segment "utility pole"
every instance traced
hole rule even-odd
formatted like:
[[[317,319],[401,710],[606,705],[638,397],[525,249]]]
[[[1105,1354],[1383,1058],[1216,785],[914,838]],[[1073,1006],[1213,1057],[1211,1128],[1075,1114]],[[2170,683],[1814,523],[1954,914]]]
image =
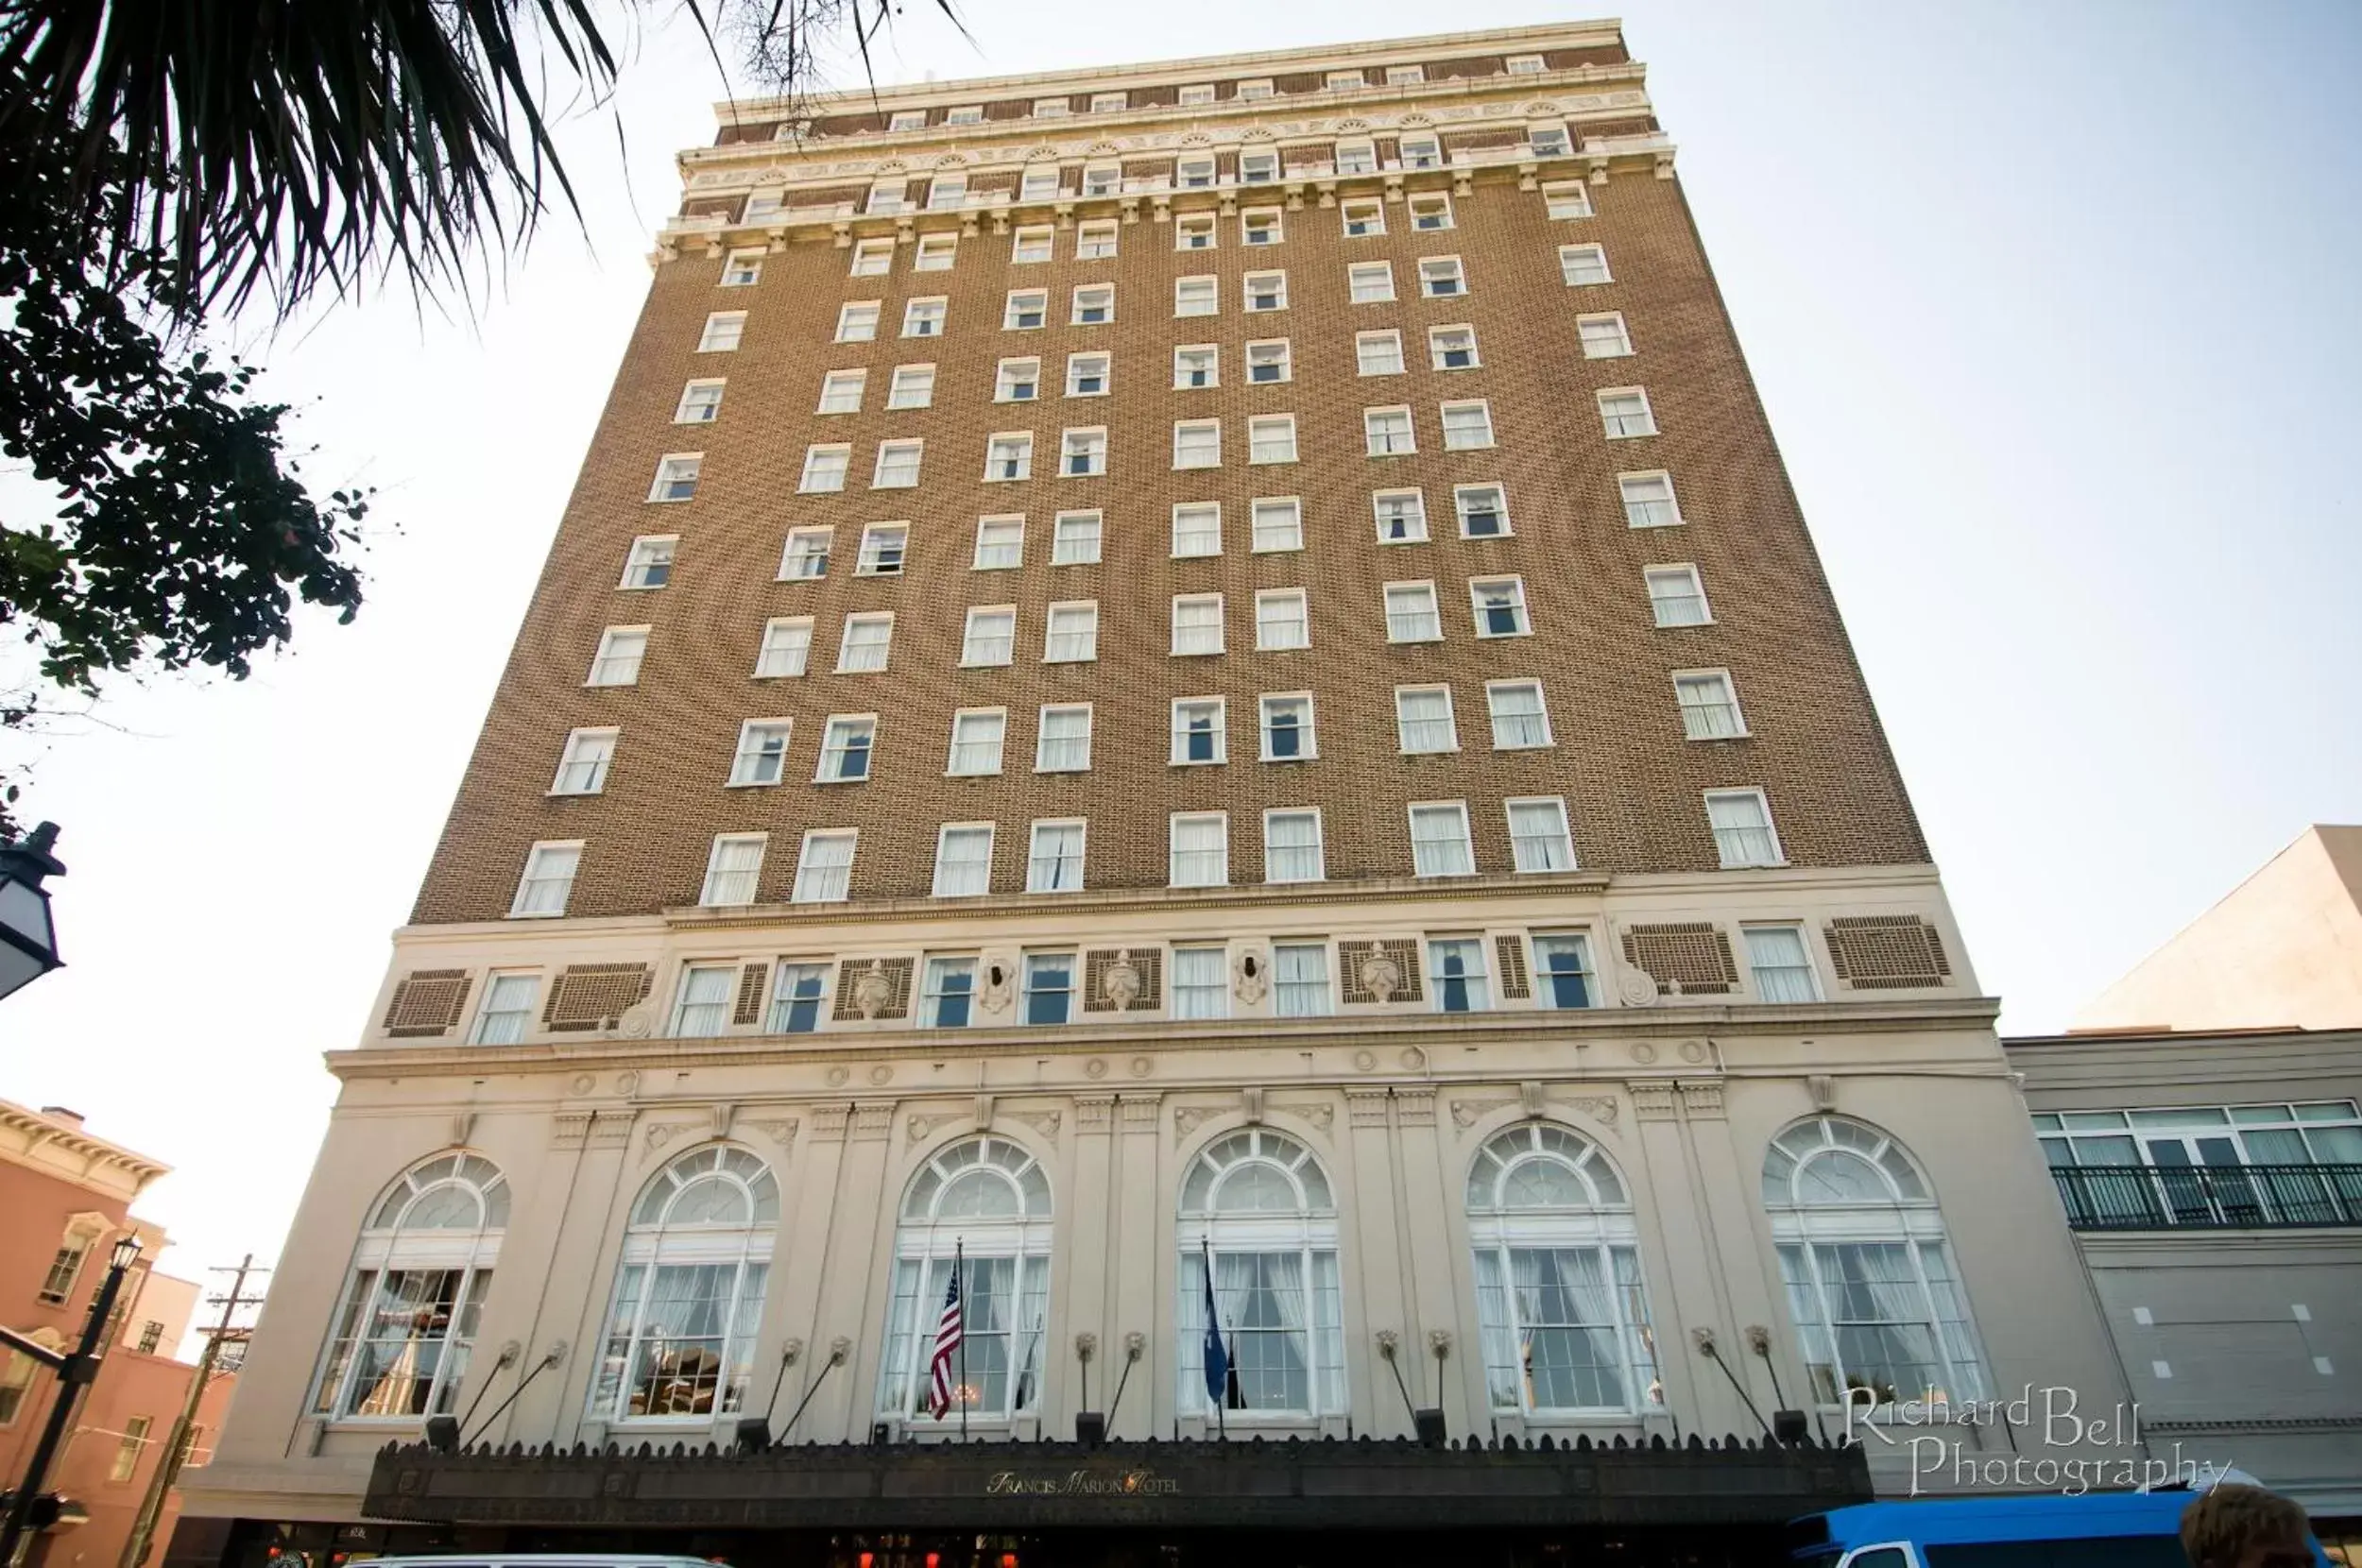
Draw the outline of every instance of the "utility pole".
[[[249,1276],[270,1272],[255,1267],[249,1253],[234,1270],[214,1270],[234,1274],[227,1294],[208,1298],[208,1304],[219,1304],[222,1310],[219,1323],[203,1331],[206,1341],[191,1378],[188,1392],[127,1541],[118,1568],[140,1568],[152,1550],[153,1537],[168,1497],[188,1457],[201,1403],[225,1342],[244,1343],[250,1336],[250,1329],[237,1324],[234,1318],[244,1307],[261,1304],[261,1296],[248,1297],[244,1290]]]

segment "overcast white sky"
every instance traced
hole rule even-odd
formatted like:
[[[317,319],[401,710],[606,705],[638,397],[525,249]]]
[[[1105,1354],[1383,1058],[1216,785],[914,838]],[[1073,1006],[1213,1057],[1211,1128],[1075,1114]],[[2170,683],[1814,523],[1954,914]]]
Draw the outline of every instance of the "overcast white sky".
[[[2045,1031],[2313,821],[2362,821],[2355,450],[2362,210],[2362,10],[2350,5],[1632,3],[1622,10],[1749,358],[1980,973],[2014,1032]],[[423,316],[403,298],[351,304],[260,345],[270,394],[298,403],[315,481],[377,486],[368,607],[352,628],[307,622],[295,651],[243,684],[180,679],[113,690],[96,726],[43,749],[27,805],[64,827],[57,910],[68,967],[0,1004],[0,1097],[81,1109],[94,1131],[176,1166],[142,1206],[181,1241],[164,1266],[184,1273],[280,1246],[334,1095],[319,1053],[354,1045],[521,616],[645,287],[649,237],[676,202],[673,149],[710,141],[716,70],[692,26],[651,26],[621,94],[627,160],[604,118],[568,128],[589,237],[558,222],[464,321]],[[912,0],[883,80],[991,74],[1433,32],[1447,14],[1402,0],[1201,0],[1185,7],[964,0],[973,45]],[[1460,0],[1447,23],[1487,28],[1576,15],[1524,0]]]

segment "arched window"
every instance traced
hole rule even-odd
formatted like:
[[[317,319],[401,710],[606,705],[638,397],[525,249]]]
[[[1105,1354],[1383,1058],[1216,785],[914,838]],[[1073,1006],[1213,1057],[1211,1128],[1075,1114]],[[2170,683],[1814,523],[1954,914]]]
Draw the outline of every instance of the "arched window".
[[[1003,1421],[1038,1408],[1045,1340],[1052,1214],[1050,1185],[1044,1171],[1025,1148],[1002,1138],[980,1135],[949,1146],[924,1163],[907,1187],[897,1230],[893,1285],[878,1412],[888,1421],[934,1423],[930,1415],[933,1358],[955,1265],[960,1269],[963,1340],[947,1370],[952,1396],[943,1420]]]
[[[1896,1400],[1971,1401],[1988,1398],[1985,1373],[1936,1200],[1903,1147],[1874,1128],[1839,1117],[1822,1116],[1791,1127],[1772,1141],[1763,1173],[1763,1192],[1792,1314],[1798,1326],[1815,1395],[1821,1404],[1881,1406]]]
[[[312,1405],[313,1412],[337,1419],[413,1419],[450,1412],[465,1372],[508,1214],[509,1193],[500,1169],[478,1155],[454,1151],[426,1161],[396,1180],[367,1219]]]
[[[736,1146],[711,1143],[676,1157],[645,1184],[628,1220],[588,1412],[592,1420],[706,1419],[742,1407],[778,1228],[779,1200],[777,1181],[762,1158]]]
[[[1214,1417],[1219,1406],[1206,1379],[1207,1262],[1212,1262],[1214,1306],[1229,1369],[1218,1402],[1224,1420],[1232,1413],[1310,1419],[1345,1413],[1345,1398],[1336,1208],[1329,1181],[1309,1150],[1295,1140],[1267,1128],[1252,1127],[1217,1139],[1195,1158],[1184,1178],[1179,1211],[1179,1400],[1182,1410]]]
[[[1468,1178],[1466,1197],[1490,1401],[1495,1409],[1539,1415],[1640,1413],[1661,1406],[1663,1400],[1637,1248],[1637,1229],[1628,1189],[1596,1144],[1559,1127],[1526,1123],[1493,1137],[1478,1151]]]

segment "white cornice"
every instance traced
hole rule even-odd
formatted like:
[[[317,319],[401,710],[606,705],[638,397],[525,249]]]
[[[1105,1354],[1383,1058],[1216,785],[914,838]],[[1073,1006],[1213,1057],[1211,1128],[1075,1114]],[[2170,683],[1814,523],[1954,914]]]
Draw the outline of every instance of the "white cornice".
[[[131,1200],[172,1168],[167,1165],[82,1132],[77,1124],[0,1099],[0,1161],[38,1171],[94,1191]]]
[[[1412,53],[1429,57],[1451,52],[1543,52],[1549,48],[1621,43],[1621,19],[1611,19],[1407,37],[1281,50],[1209,56],[1044,73],[1025,73],[876,89],[851,89],[794,98],[772,97],[723,100],[712,106],[720,125],[742,124],[784,116],[814,117],[834,111],[954,105],[997,96],[1053,96],[1061,86],[1071,95],[1093,89],[1193,83],[1211,77],[1248,77],[1333,66],[1341,69]]]

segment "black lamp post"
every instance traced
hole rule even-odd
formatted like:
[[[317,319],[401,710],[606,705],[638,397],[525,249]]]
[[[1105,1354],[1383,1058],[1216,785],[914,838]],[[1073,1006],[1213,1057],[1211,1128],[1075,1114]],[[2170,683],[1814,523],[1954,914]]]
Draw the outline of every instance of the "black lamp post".
[[[43,822],[22,842],[0,846],[0,999],[60,964],[48,895],[43,885],[44,878],[62,875],[66,868],[51,852],[59,831],[55,823]]]
[[[0,1327],[0,1342],[50,1367],[58,1374],[60,1386],[31,1460],[12,1494],[4,1522],[0,1522],[0,1568],[16,1563],[43,1499],[42,1491],[84,1389],[95,1380],[104,1354],[108,1327],[124,1281],[139,1257],[143,1246],[136,1234],[126,1234],[112,1248],[108,1272],[94,1299],[78,1349],[66,1354],[47,1348],[28,1336]]]

